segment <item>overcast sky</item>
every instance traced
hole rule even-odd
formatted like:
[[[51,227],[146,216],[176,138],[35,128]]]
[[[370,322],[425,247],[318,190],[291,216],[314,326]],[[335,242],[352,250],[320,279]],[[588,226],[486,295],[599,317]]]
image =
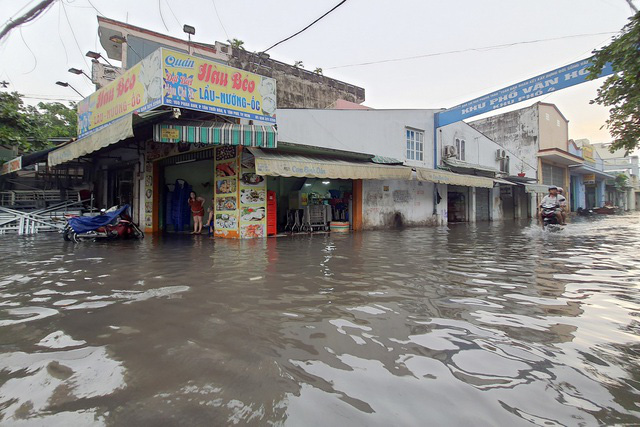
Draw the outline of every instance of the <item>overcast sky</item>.
[[[436,108],[449,107],[511,84],[589,56],[591,51],[606,44],[628,21],[633,12],[625,0],[490,0],[416,1],[348,0],[344,5],[302,34],[270,51],[271,57],[290,64],[299,59],[307,69],[323,68],[325,75],[364,87],[366,91],[366,105],[376,108]],[[69,67],[82,68],[89,73],[89,59],[83,55],[89,50],[103,51],[97,39],[96,9],[107,17],[183,38],[182,25],[186,23],[197,28],[194,40],[208,43],[234,38],[243,40],[248,51],[260,51],[299,30],[339,2],[335,0],[304,1],[300,0],[58,0],[44,15],[10,34],[0,45],[0,80],[10,81],[10,90],[18,91],[32,98],[79,99],[71,89],[55,86],[57,80],[68,81],[86,96],[94,90],[87,78],[67,73]],[[607,109],[589,104],[602,80],[596,80],[518,105],[519,109],[540,100],[556,104],[570,121],[569,138],[588,138],[595,142],[609,141],[608,132],[600,129],[607,117]],[[41,0],[0,0],[0,22],[21,14]],[[381,61],[460,50],[465,52],[355,66],[359,63]],[[556,39],[490,49],[484,47],[547,39]]]

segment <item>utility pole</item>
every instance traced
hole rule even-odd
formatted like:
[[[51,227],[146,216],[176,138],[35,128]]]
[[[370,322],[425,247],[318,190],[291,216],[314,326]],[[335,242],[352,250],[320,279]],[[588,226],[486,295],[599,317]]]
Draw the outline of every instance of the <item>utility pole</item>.
[[[638,12],[638,8],[633,4],[632,0],[626,0],[628,4],[635,14],[636,13]]]

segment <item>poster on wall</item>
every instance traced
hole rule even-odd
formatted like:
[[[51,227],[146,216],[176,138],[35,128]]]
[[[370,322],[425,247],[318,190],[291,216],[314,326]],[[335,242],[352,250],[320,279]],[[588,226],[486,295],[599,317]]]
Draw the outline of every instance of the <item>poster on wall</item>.
[[[244,238],[266,237],[266,208],[267,194],[266,181],[265,177],[256,174],[255,161],[253,155],[246,151],[242,154],[241,169],[241,173],[239,177],[240,195],[240,236]]]
[[[236,146],[220,146],[215,148],[215,152],[214,156],[215,160],[214,187],[214,235],[219,237],[234,238],[239,237],[239,209],[238,196],[239,188],[238,184],[239,172],[240,167],[239,162],[238,150]]]

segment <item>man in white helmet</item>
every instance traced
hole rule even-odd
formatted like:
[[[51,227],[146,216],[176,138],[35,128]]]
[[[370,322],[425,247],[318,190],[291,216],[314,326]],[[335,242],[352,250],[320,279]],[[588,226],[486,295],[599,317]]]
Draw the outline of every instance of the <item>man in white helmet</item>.
[[[563,195],[558,194],[558,188],[553,185],[549,187],[549,194],[543,198],[541,202],[540,207],[547,205],[556,206],[555,214],[559,224],[564,224],[564,219],[562,213],[561,202],[566,204],[566,200]],[[544,221],[542,213],[542,209],[539,212],[539,218],[543,227],[544,227]]]

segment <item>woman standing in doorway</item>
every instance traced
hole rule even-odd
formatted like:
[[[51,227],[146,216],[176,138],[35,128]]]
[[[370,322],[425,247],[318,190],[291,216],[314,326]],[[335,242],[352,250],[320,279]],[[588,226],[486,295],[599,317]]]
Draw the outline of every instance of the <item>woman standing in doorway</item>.
[[[196,193],[193,190],[190,194],[188,202],[193,216],[194,228],[193,232],[190,234],[200,234],[202,230],[203,224],[204,208],[204,204],[205,200],[201,197],[197,197]]]

